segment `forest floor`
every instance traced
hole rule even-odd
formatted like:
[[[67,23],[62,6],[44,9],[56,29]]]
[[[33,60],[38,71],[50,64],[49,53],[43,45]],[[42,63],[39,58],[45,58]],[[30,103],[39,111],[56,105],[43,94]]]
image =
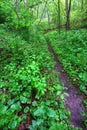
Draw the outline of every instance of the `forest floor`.
[[[83,119],[84,117],[80,114],[86,111],[85,110],[85,109],[83,105],[83,96],[80,94],[79,94],[77,89],[69,82],[69,78],[67,74],[64,72],[63,73],[63,68],[62,66],[57,59],[58,59],[51,46],[48,44],[48,49],[49,51],[52,55],[56,64],[56,69],[59,74],[60,81],[62,82],[67,89],[67,90],[64,91],[66,92],[70,95],[67,97],[66,96],[65,103],[66,108],[70,110],[71,111],[71,115],[70,117],[71,123],[73,126],[74,127],[83,128],[81,129],[86,130],[82,124],[83,124]]]

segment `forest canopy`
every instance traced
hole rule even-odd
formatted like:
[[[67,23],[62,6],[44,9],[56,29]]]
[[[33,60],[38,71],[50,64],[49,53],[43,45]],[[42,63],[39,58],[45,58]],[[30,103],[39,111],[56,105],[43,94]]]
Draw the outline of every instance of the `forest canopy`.
[[[35,25],[37,26],[40,25],[43,27],[43,25],[46,29],[49,28],[55,28],[58,26],[60,26],[65,27],[66,23],[67,20],[71,22],[71,28],[80,27],[84,25],[85,26],[86,26],[87,12],[87,1],[85,0],[35,0],[37,1],[29,0],[1,0],[0,3],[0,23],[7,22],[11,25],[8,26],[12,26],[17,29],[18,28],[23,28],[27,26],[28,27]],[[59,21],[60,19],[60,23]]]

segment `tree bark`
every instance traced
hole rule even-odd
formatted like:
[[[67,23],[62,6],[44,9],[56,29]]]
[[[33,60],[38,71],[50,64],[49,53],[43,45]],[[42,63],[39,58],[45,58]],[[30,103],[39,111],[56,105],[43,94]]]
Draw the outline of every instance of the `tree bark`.
[[[58,25],[59,35],[60,33],[60,0],[58,0]]]
[[[68,2],[68,0],[65,0],[66,4],[66,30],[69,30],[70,28],[70,16],[71,4],[71,0],[69,1],[69,5]]]

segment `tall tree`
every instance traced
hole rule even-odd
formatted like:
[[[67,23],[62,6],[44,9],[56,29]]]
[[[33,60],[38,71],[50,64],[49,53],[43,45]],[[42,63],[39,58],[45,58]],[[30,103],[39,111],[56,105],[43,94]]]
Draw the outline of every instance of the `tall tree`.
[[[58,0],[58,23],[59,35],[60,33],[60,0]]]
[[[65,0],[66,8],[66,30],[69,30],[70,26],[70,17],[71,5],[71,0],[70,1],[66,0]]]

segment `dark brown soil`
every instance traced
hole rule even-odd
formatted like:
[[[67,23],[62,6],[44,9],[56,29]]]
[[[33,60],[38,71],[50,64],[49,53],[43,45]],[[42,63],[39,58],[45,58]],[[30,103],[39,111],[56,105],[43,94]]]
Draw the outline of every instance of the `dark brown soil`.
[[[58,59],[51,46],[49,44],[48,46],[49,52],[51,53],[53,57],[55,62],[56,62],[56,69],[59,74],[60,80],[64,85],[64,86],[68,88],[67,92],[69,95],[70,96],[66,97],[65,102],[65,106],[71,111],[71,115],[70,117],[71,123],[73,126],[74,127],[82,128],[83,130],[87,130],[85,128],[84,129],[82,124],[83,122],[83,116],[80,114],[83,112],[85,112],[85,110],[83,106],[83,99],[82,95],[80,95],[78,94],[78,90],[69,82],[69,78],[67,74],[64,72],[63,73],[63,68],[58,60]]]

